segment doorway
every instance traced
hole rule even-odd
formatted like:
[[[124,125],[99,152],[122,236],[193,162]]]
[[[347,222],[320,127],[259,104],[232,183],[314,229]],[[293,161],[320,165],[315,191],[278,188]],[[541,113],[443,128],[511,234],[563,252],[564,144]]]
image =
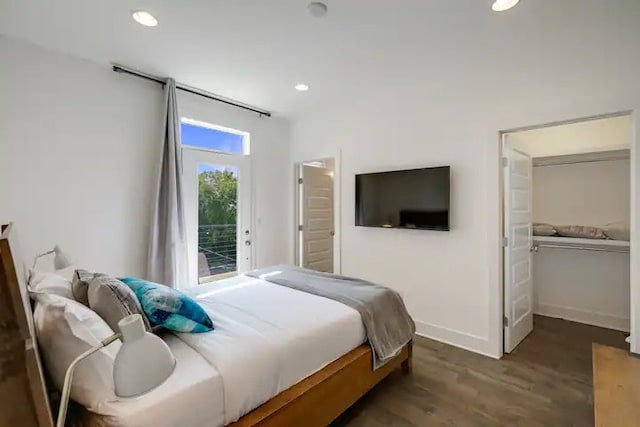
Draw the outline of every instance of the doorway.
[[[338,271],[336,264],[337,247],[336,232],[336,162],[334,158],[313,160],[296,164],[296,222],[297,226],[296,237],[296,265],[313,270],[332,273]]]
[[[633,134],[632,118],[629,113],[502,133],[502,169],[503,305],[503,351],[510,354],[532,331],[534,314],[562,319],[626,332],[630,332],[630,270],[631,171],[630,152]]]
[[[251,159],[249,155],[248,134],[246,133],[191,120],[183,120],[182,130],[183,134],[183,176],[185,200],[185,210],[190,268],[190,283],[200,284],[230,277],[252,269],[252,226]]]

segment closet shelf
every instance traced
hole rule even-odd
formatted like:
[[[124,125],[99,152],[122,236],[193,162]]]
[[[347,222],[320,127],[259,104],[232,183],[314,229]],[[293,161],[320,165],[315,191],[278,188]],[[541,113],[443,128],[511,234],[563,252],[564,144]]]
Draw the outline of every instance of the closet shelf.
[[[533,241],[534,245],[540,244],[546,247],[553,247],[578,248],[601,249],[605,250],[610,249],[619,252],[628,252],[631,243],[627,241],[592,239],[549,236],[533,236]]]

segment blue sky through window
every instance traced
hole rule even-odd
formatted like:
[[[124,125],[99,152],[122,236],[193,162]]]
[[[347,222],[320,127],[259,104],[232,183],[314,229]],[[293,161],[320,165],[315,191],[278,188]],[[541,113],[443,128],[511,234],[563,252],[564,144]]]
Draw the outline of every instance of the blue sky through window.
[[[187,123],[182,123],[181,128],[182,144],[189,146],[201,148],[236,154],[244,154],[243,145],[243,141],[244,137],[241,135],[203,127]]]

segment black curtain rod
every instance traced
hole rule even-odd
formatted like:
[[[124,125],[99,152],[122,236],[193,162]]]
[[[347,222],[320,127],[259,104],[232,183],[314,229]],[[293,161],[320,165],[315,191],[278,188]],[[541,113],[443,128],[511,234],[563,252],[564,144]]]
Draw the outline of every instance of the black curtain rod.
[[[223,98],[207,92],[194,89],[184,85],[176,84],[176,89],[186,92],[207,98],[212,100],[257,113],[261,116],[271,117],[273,115],[268,111],[259,109]],[[124,73],[155,82],[164,85],[165,81],[158,77],[140,72],[117,65],[113,65],[112,68],[114,72]]]

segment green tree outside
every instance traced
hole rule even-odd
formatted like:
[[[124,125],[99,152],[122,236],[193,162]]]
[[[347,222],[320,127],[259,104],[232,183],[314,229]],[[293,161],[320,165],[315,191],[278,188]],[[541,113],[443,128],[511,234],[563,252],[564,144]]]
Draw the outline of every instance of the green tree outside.
[[[199,181],[199,225],[205,225],[236,224],[237,212],[237,179],[232,172],[215,170],[200,173],[198,177]]]
[[[226,259],[236,259],[236,235],[237,209],[237,177],[230,171],[215,170],[202,172],[198,174],[199,186],[199,248],[207,248],[206,255],[211,267]],[[227,227],[202,227],[208,225],[227,225]]]

